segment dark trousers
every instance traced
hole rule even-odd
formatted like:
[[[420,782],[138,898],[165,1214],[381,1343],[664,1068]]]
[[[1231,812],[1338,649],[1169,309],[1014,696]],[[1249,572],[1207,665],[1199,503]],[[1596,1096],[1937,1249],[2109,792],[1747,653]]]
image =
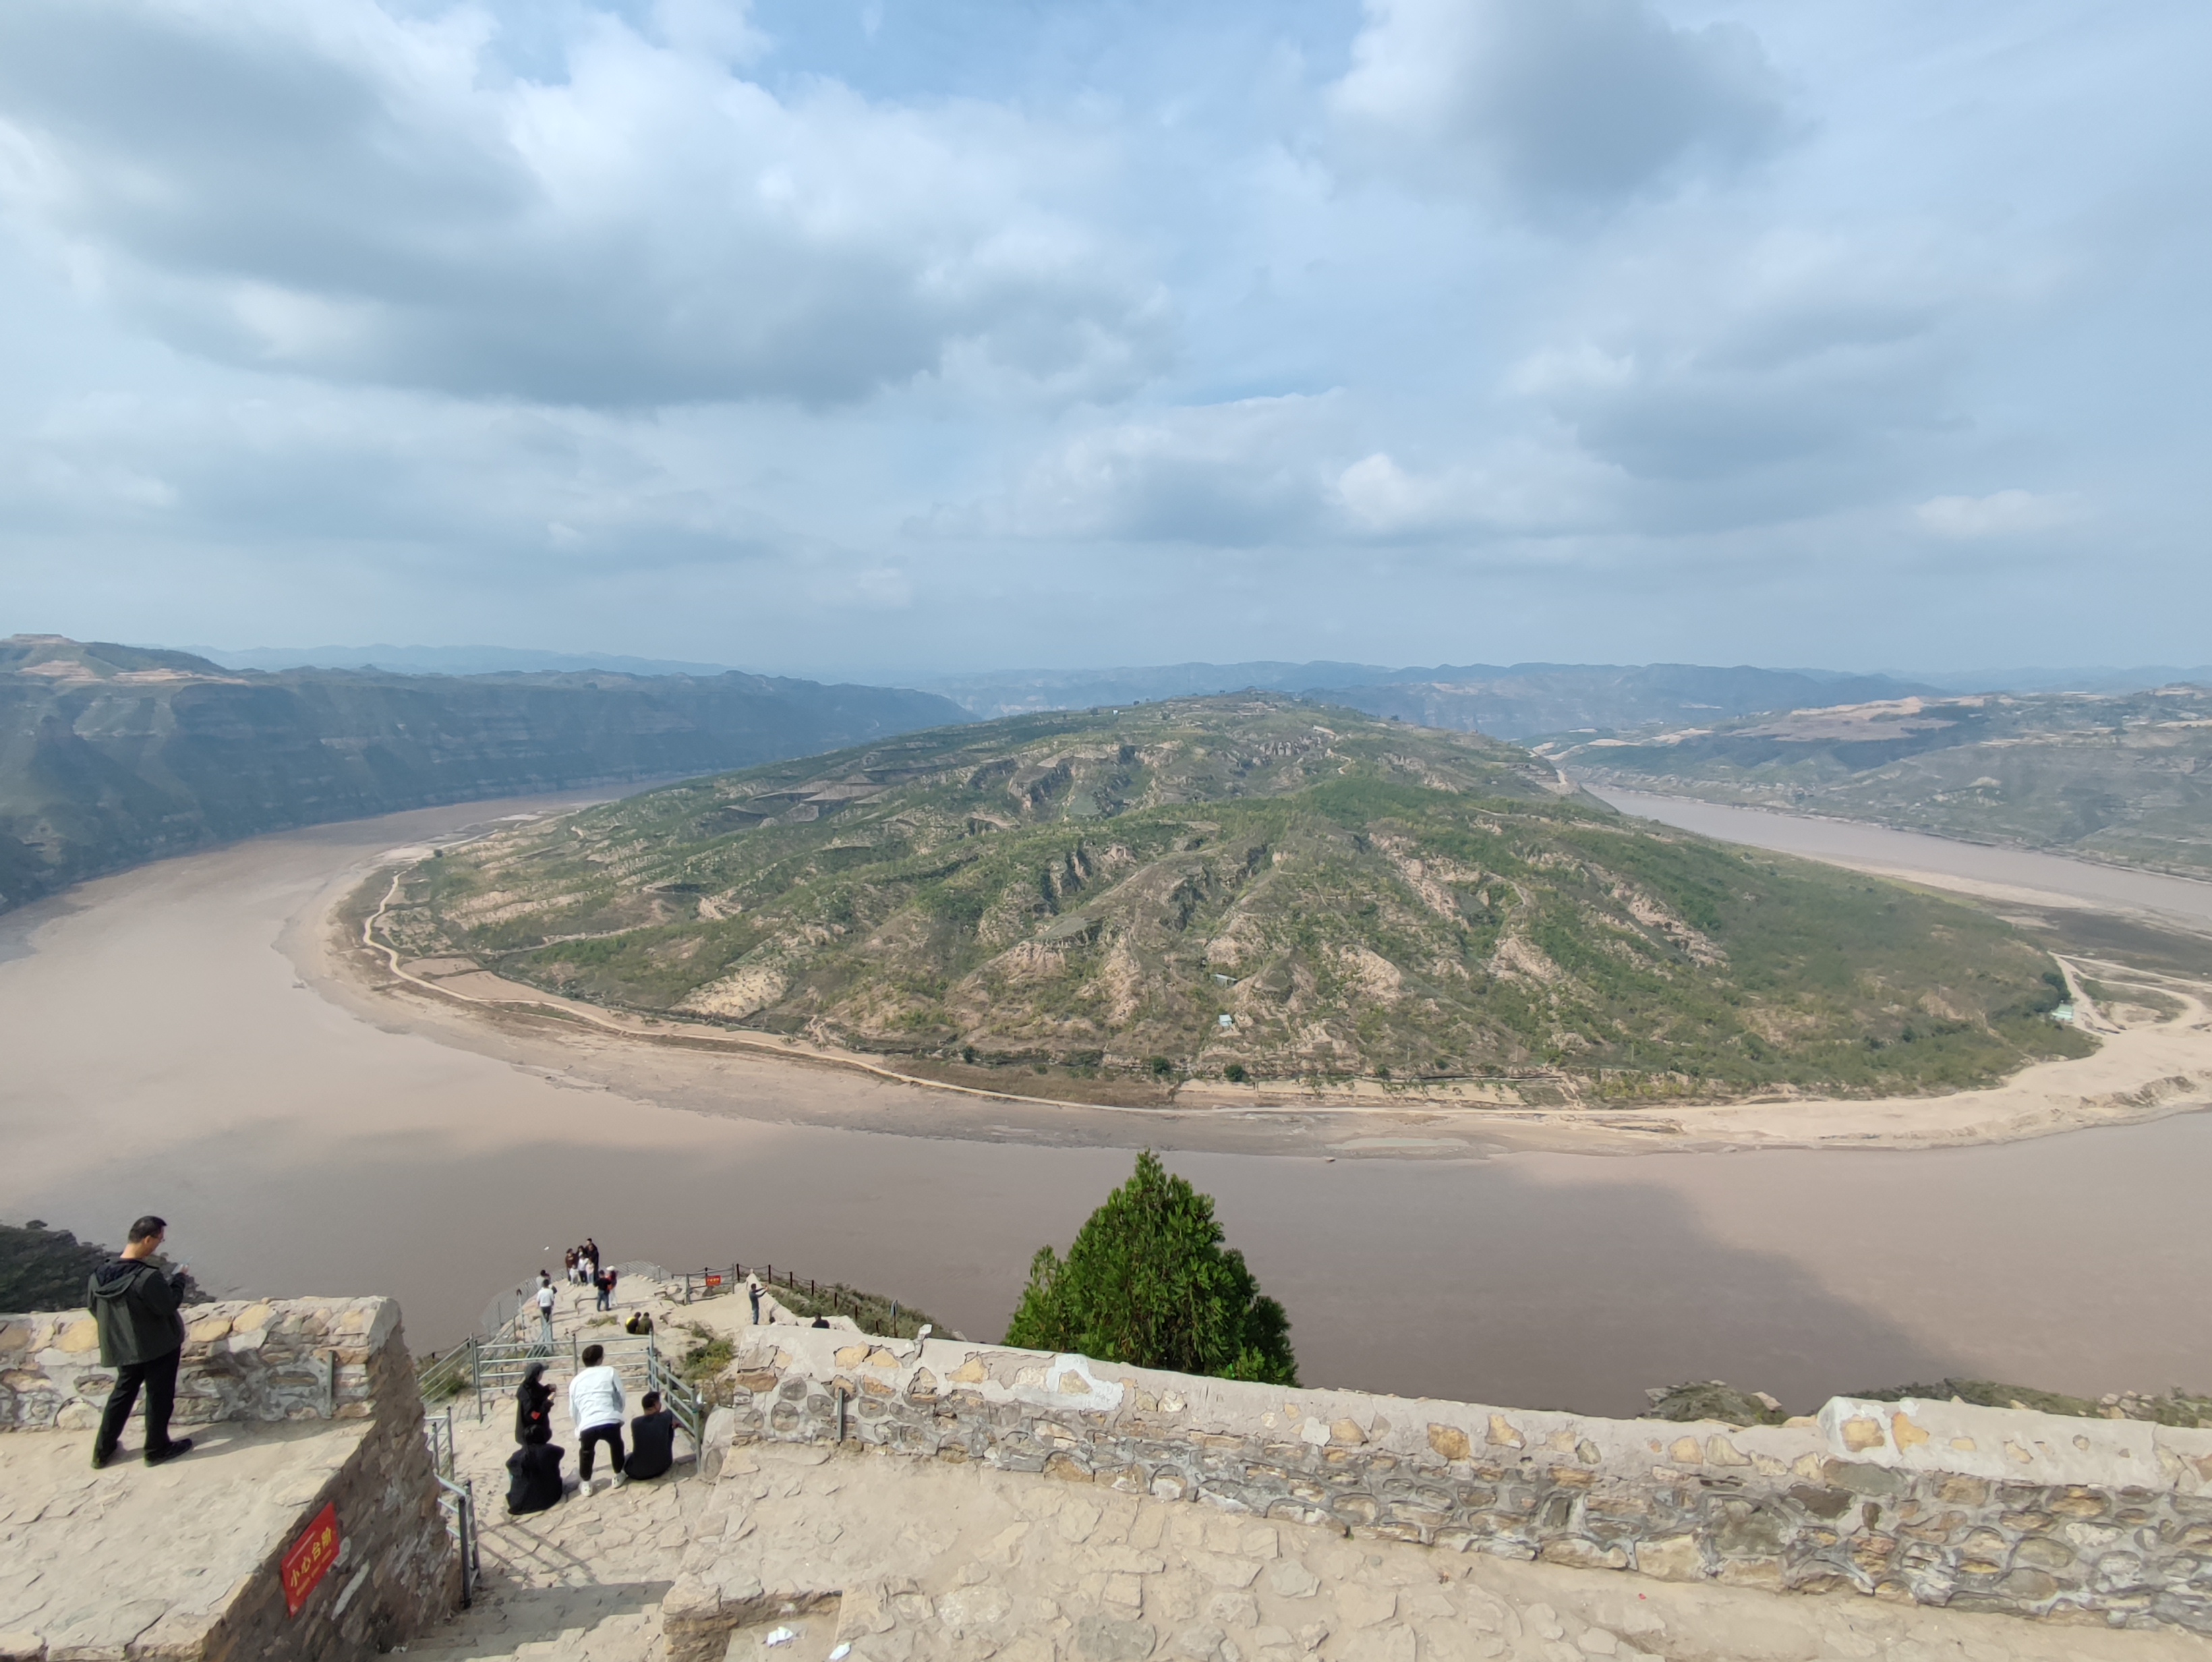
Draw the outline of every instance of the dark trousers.
[[[625,1464],[621,1425],[617,1422],[594,1427],[585,1430],[580,1434],[579,1464],[580,1479],[588,1482],[592,1476],[597,1445],[602,1441],[609,1445],[611,1466],[615,1473],[622,1474]]]
[[[145,1448],[149,1454],[167,1447],[170,1441],[168,1428],[173,1408],[180,1350],[172,1350],[161,1357],[119,1367],[96,1435],[95,1447],[103,1453],[112,1452],[118,1445],[143,1385],[145,1392]]]

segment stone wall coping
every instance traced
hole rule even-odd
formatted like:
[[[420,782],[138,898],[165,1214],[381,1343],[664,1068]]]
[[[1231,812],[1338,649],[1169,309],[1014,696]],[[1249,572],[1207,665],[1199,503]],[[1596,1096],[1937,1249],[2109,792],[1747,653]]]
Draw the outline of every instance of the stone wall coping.
[[[398,1304],[387,1297],[234,1300],[188,1306],[183,1312],[185,1331],[179,1373],[177,1423],[185,1425],[228,1420],[338,1419],[420,1413],[413,1372],[404,1350]],[[114,1373],[100,1364],[96,1321],[87,1311],[0,1313],[0,1433],[84,1429],[94,1423]]]
[[[734,1373],[769,1363],[858,1391],[866,1380],[904,1394],[916,1390],[972,1391],[987,1403],[1142,1421],[1184,1434],[1264,1439],[1388,1453],[1418,1463],[1468,1461],[1522,1467],[1569,1465],[1648,1475],[1814,1479],[1833,1460],[1998,1480],[2212,1493],[2212,1432],[1917,1400],[1895,1403],[1834,1398],[1817,1415],[1777,1427],[1633,1420],[1327,1389],[1293,1389],[1125,1367],[1083,1357],[932,1337],[920,1342],[780,1325],[738,1330]]]
[[[374,1352],[381,1348],[401,1322],[398,1301],[388,1297],[375,1295],[354,1298],[299,1298],[283,1300],[236,1300],[189,1305],[183,1311],[188,1345],[225,1340],[234,1351],[257,1348],[263,1340],[251,1336],[282,1333],[323,1338],[334,1348]],[[98,1352],[97,1326],[88,1311],[81,1307],[73,1310],[0,1313],[0,1354],[24,1351]]]
[[[2200,1492],[2212,1486],[2212,1430],[2172,1428],[2129,1419],[2086,1419],[2021,1409],[2000,1409],[1944,1400],[1910,1398],[1888,1403],[1838,1397],[1826,1403],[1817,1417],[1821,1433],[1837,1458],[1907,1470],[1955,1473],[2002,1481]]]

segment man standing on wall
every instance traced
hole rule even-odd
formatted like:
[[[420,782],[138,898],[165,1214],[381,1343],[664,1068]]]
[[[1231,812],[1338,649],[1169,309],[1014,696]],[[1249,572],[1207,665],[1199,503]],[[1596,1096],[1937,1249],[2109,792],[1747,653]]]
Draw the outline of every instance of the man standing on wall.
[[[91,1464],[97,1470],[112,1459],[143,1385],[146,1398],[144,1461],[155,1466],[190,1451],[191,1439],[172,1440],[168,1434],[185,1330],[179,1309],[188,1272],[165,1273],[151,1261],[165,1239],[166,1221],[149,1214],[132,1223],[121,1257],[93,1274],[88,1283],[88,1307],[96,1321],[102,1366],[116,1369],[116,1377],[94,1441]]]

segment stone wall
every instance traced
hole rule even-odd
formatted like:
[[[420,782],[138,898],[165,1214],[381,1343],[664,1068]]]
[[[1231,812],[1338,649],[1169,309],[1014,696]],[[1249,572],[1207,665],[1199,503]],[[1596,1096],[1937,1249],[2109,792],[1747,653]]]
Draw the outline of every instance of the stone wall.
[[[402,1344],[395,1354],[390,1346],[400,1326],[398,1305],[386,1298],[210,1303],[188,1307],[175,1418],[179,1423],[371,1417],[404,1400],[416,1402],[413,1370]],[[0,1431],[92,1428],[114,1379],[100,1363],[97,1332],[91,1315],[80,1311],[0,1315]]]
[[[460,1590],[459,1553],[440,1509],[436,1478],[423,1433],[422,1407],[395,1301],[377,1298],[220,1303],[191,1306],[179,1376],[177,1421],[184,1424],[336,1421],[313,1444],[328,1457],[303,1464],[306,1477],[280,1498],[281,1526],[270,1535],[259,1566],[211,1604],[184,1597],[157,1625],[158,1649],[131,1653],[234,1662],[265,1658],[313,1662],[372,1656],[404,1644],[450,1612]],[[0,1428],[27,1433],[90,1429],[112,1380],[100,1365],[92,1319],[80,1312],[0,1316]],[[336,1507],[344,1553],[295,1617],[287,1609],[278,1566],[284,1553],[326,1504]],[[147,1584],[160,1582],[160,1543],[148,1543]],[[171,1469],[188,1483],[201,1475],[197,1454]],[[219,1460],[207,1463],[209,1479],[220,1488]]]
[[[411,1366],[393,1306],[389,1337],[364,1363],[375,1388],[368,1403],[339,1401],[338,1417],[371,1411],[373,1426],[356,1454],[299,1511],[301,1528],[328,1504],[335,1507],[343,1541],[343,1555],[295,1617],[288,1610],[277,1565],[297,1528],[277,1543],[260,1574],[250,1578],[210,1632],[200,1655],[214,1662],[325,1662],[380,1655],[405,1644],[446,1618],[459,1602],[459,1554],[441,1513]]]
[[[2212,1433],[1930,1403],[1830,1403],[1820,1416],[1773,1428],[1620,1421],[1439,1402],[1237,1384],[964,1342],[854,1342],[853,1335],[778,1327],[747,1331],[729,1374],[735,1398],[712,1422],[702,1464],[710,1470],[732,1440],[860,1441],[921,1457],[992,1465],[1460,1550],[1784,1590],[1836,1590],[2025,1615],[2080,1613],[2130,1626],[2168,1622],[2212,1634]]]

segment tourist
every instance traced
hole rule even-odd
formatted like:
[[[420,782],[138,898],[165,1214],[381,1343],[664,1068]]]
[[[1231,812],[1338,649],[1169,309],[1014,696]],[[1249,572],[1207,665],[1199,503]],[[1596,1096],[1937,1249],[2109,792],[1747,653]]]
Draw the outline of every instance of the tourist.
[[[526,1442],[511,1454],[506,1464],[511,1476],[507,1502],[511,1516],[546,1510],[560,1501],[564,1490],[560,1467],[565,1450],[549,1442]]]
[[[189,1275],[182,1267],[169,1274],[150,1262],[165,1240],[166,1221],[149,1214],[131,1223],[121,1257],[91,1275],[88,1283],[88,1307],[95,1319],[101,1366],[115,1369],[115,1379],[94,1442],[91,1464],[99,1470],[112,1457],[143,1385],[146,1399],[144,1463],[151,1467],[185,1454],[193,1446],[191,1438],[172,1440],[168,1433],[185,1329],[179,1308]]]
[[[579,1439],[580,1493],[590,1494],[596,1446],[603,1441],[610,1446],[610,1463],[617,1483],[623,1482],[625,1464],[623,1439],[623,1393],[617,1371],[604,1363],[605,1348],[596,1343],[586,1346],[581,1353],[582,1369],[571,1379],[568,1390],[569,1412]]]
[[[594,1239],[587,1235],[581,1250],[584,1256],[588,1261],[587,1270],[587,1279],[599,1269],[605,1262],[603,1255]]]
[[[611,1310],[613,1293],[617,1281],[617,1272],[610,1269],[599,1273],[595,1280],[598,1295],[596,1308],[604,1311]]]
[[[534,1296],[540,1319],[539,1341],[550,1348],[556,1340],[554,1318],[558,1296],[550,1282],[550,1275],[541,1269],[540,1285]]]
[[[526,1367],[517,1392],[515,1441],[521,1445],[550,1443],[551,1435],[550,1412],[555,1398],[554,1390],[542,1380],[545,1365],[543,1361],[532,1361]]]
[[[571,1285],[578,1285],[578,1268],[580,1258],[579,1250],[573,1246],[566,1250],[564,1256],[564,1271],[567,1282]]]
[[[634,1336],[649,1335],[654,1331],[655,1324],[650,1312],[641,1309],[633,1313],[625,1324],[624,1330],[628,1334]]]
[[[750,1306],[751,1323],[756,1325],[760,1324],[763,1288],[757,1275],[749,1275],[747,1290]]]
[[[625,1475],[632,1481],[656,1478],[668,1472],[673,1463],[673,1442],[678,1423],[672,1412],[664,1409],[659,1391],[647,1391],[641,1401],[642,1413],[631,1421],[632,1447],[624,1467]]]

